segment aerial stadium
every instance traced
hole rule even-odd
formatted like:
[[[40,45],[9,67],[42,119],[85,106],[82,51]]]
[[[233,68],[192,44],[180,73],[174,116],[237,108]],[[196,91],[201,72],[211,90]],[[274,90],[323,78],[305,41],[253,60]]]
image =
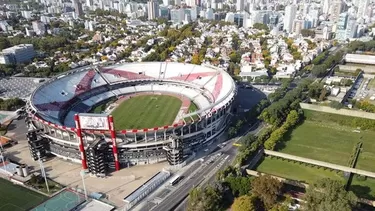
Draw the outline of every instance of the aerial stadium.
[[[205,145],[209,144],[225,130],[231,115],[231,108],[237,92],[235,83],[229,74],[219,68],[208,66],[169,62],[149,62],[147,63],[130,63],[101,67],[93,67],[75,70],[61,74],[45,82],[33,92],[27,105],[29,131],[28,136],[31,153],[34,158],[51,154],[74,162],[81,163],[84,168],[94,173],[104,173],[109,169],[117,169],[133,165],[150,164],[167,160],[172,166],[183,162],[187,155],[197,151]]]

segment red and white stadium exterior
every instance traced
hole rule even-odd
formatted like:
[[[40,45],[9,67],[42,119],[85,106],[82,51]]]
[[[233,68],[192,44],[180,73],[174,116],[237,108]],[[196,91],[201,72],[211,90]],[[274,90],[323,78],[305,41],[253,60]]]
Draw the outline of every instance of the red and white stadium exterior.
[[[44,129],[44,136],[50,140],[53,147],[52,154],[67,159],[84,164],[84,149],[100,136],[112,143],[114,158],[118,158],[121,165],[129,164],[145,164],[158,162],[166,159],[164,147],[169,144],[171,135],[180,137],[184,145],[184,151],[195,151],[211,141],[225,130],[230,117],[231,107],[237,92],[235,83],[229,74],[223,70],[212,66],[202,66],[180,63],[147,62],[149,63],[129,63],[98,68],[93,67],[77,69],[57,76],[44,83],[33,92],[28,103],[28,113],[32,120],[28,126],[34,129]],[[114,130],[116,138],[112,141],[110,130],[82,130],[76,128],[76,113],[88,113],[93,106],[111,99],[142,92],[151,92],[155,94],[171,93],[182,95],[196,104],[199,110],[191,113],[181,115],[182,121],[169,125],[139,129]],[[77,134],[81,135],[83,142],[79,141]]]

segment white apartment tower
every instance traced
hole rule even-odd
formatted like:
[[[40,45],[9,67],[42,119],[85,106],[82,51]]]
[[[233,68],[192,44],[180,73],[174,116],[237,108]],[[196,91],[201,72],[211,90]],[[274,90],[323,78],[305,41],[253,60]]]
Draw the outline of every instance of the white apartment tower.
[[[331,1],[332,0],[324,0],[323,3],[323,8],[322,6],[323,10],[323,14],[328,14],[329,12]]]
[[[159,18],[159,5],[157,1],[155,0],[150,0],[148,3],[148,20],[152,20],[157,18],[158,16]]]
[[[291,33],[293,29],[293,26],[294,20],[296,16],[297,10],[297,6],[295,5],[289,5],[285,7],[284,25],[284,30],[286,30],[286,32]]]
[[[370,0],[362,0],[357,3],[358,5],[357,19],[358,18],[364,17],[366,16],[366,12],[368,9],[368,5],[369,7]]]
[[[244,9],[245,4],[244,0],[237,0],[236,7],[237,11],[243,11]]]

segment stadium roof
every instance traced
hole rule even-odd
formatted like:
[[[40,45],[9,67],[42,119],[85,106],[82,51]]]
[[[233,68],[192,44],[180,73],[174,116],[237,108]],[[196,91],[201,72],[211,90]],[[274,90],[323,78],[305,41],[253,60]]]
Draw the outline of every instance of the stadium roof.
[[[371,55],[355,54],[346,54],[345,59],[345,61],[349,63],[353,63],[366,64],[375,65],[375,56]]]

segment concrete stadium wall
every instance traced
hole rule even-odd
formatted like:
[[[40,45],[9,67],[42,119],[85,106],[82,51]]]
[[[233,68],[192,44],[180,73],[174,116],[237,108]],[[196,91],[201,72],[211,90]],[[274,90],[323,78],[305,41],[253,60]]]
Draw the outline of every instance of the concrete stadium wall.
[[[303,109],[316,111],[321,112],[336,114],[341,115],[356,117],[362,118],[375,120],[375,113],[371,113],[367,112],[354,110],[344,109],[339,109],[339,110],[326,106],[317,105],[304,103],[300,103],[301,108]]]

